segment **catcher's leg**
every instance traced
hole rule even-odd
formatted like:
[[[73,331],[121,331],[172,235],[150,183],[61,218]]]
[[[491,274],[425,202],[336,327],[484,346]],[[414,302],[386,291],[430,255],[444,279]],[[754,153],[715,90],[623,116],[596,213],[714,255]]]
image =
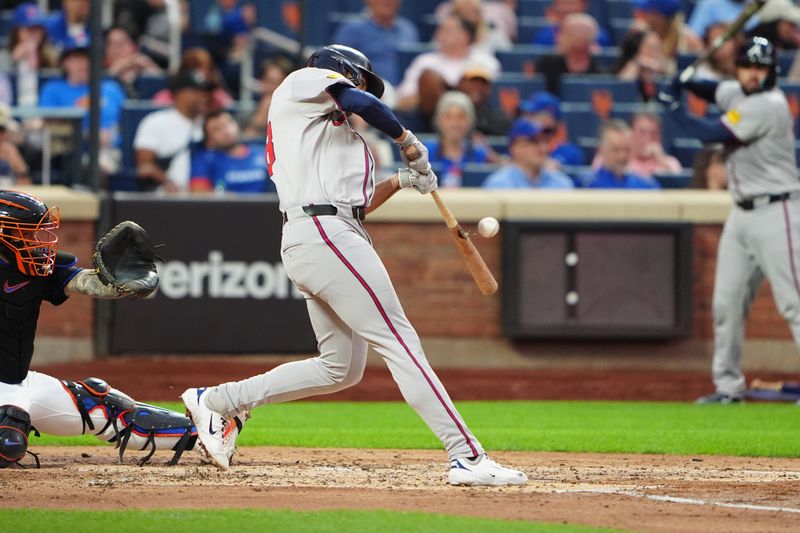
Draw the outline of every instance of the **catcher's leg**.
[[[69,394],[81,420],[81,434],[90,432],[102,440],[115,443],[120,451],[120,462],[127,447],[141,450],[150,449],[149,453],[139,461],[140,465],[146,463],[157,449],[170,449],[174,451],[170,464],[176,464],[184,451],[193,448],[197,437],[195,427],[185,415],[134,400],[120,391],[113,389],[104,381],[98,378],[90,378],[75,382],[65,380],[61,382],[63,389]]]
[[[39,463],[37,456],[28,450],[28,437],[32,429],[30,413],[31,404],[30,391],[27,386],[27,379],[17,385],[0,382],[0,469],[19,463],[28,452],[36,458],[37,467]]]

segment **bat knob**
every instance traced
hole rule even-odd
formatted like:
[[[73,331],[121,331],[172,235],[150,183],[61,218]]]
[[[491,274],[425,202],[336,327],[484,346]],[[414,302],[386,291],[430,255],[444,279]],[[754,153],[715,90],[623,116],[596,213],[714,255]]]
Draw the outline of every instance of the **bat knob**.
[[[688,81],[692,78],[695,73],[695,66],[689,66],[680,73],[679,80],[682,84],[689,82]]]

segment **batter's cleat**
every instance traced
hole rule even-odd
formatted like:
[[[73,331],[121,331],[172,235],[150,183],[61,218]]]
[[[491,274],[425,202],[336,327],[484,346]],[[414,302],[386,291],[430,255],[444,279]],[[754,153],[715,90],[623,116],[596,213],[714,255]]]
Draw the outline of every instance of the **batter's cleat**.
[[[250,418],[250,411],[244,410],[227,419],[223,431],[223,441],[225,453],[228,459],[228,465],[232,464],[232,459],[237,449],[236,445],[236,441],[243,428],[244,422]]]
[[[734,404],[745,403],[742,397],[728,395],[723,393],[715,392],[715,393],[700,397],[694,402],[697,404]]]
[[[484,453],[475,459],[465,458],[456,458],[451,460],[448,483],[452,485],[468,485],[472,486],[481,485],[493,486],[514,485],[521,485],[527,482],[527,475],[520,471],[504,467],[492,460]]]
[[[198,444],[205,453],[208,460],[221,470],[227,470],[229,466],[229,455],[226,449],[224,435],[226,423],[229,419],[207,408],[204,401],[207,388],[189,388],[180,396],[186,407],[186,414],[190,417],[196,428],[198,436]]]

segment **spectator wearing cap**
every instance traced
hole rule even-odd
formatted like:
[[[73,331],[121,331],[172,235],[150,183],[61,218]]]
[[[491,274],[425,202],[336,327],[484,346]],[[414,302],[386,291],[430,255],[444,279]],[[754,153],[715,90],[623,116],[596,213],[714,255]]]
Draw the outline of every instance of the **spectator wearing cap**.
[[[90,0],[62,0],[62,10],[48,20],[47,29],[50,39],[58,50],[89,46],[90,34],[88,25],[90,13]]]
[[[184,192],[189,189],[191,154],[192,144],[203,140],[203,120],[208,110],[209,97],[212,87],[201,71],[179,73],[172,81],[173,106],[152,113],[146,116],[139,125],[133,143],[136,155],[137,172],[142,190],[156,189],[166,192]]]
[[[794,50],[800,48],[800,7],[790,0],[769,0],[758,14],[759,20],[758,25],[748,32],[749,36],[758,36],[766,38],[779,50]]]
[[[488,155],[487,150],[484,146],[473,143],[472,135],[475,124],[475,110],[472,102],[468,96],[458,91],[451,91],[444,94],[438,103],[434,116],[434,124],[438,135],[436,140],[426,141],[425,144],[429,151],[429,159],[432,166],[439,176],[440,186],[445,187],[457,187],[461,186],[464,165],[468,163],[487,163]]]
[[[568,140],[566,125],[563,120],[559,99],[554,95],[546,91],[534,92],[519,104],[518,111],[519,117],[527,119],[542,125],[545,132],[550,134],[550,139],[548,143],[548,151],[552,168],[558,168],[563,165],[574,166],[580,166],[585,164],[582,150]]]
[[[482,134],[489,135],[505,135],[510,126],[511,120],[505,112],[490,101],[492,89],[493,77],[490,71],[484,67],[478,66],[467,68],[455,88],[470,97],[475,109],[475,119],[474,130]]]
[[[659,36],[663,55],[670,60],[669,73],[675,73],[678,54],[695,53],[703,52],[704,44],[701,38],[693,32],[684,19],[681,0],[636,0],[635,7],[641,17],[640,29],[648,28]]]
[[[0,71],[16,74],[16,83],[17,105],[26,106],[33,106],[37,105],[39,92],[38,79],[40,69],[57,67],[57,57],[50,43],[46,30],[47,19],[40,11],[37,4],[29,2],[21,4],[14,10],[13,25],[8,40],[6,49],[0,54]]]
[[[599,154],[602,159],[602,166],[586,178],[586,187],[591,188],[618,189],[658,189],[660,185],[654,180],[631,173],[627,170],[632,156],[634,140],[631,129],[625,122],[618,119],[611,119],[605,123],[601,130],[600,139]]]
[[[557,170],[546,169],[546,164],[548,157],[548,138],[542,126],[526,119],[518,119],[513,123],[509,133],[509,153],[512,161],[488,176],[482,186],[491,189],[545,188],[552,189],[574,189],[574,183],[568,176]]]
[[[447,16],[440,22],[434,37],[437,44],[436,51],[422,54],[416,57],[405,72],[403,79],[397,90],[397,108],[403,110],[413,110],[418,109],[425,120],[430,119],[442,94],[457,85],[467,68],[478,66],[484,67],[494,76],[498,75],[501,69],[499,61],[493,56],[472,48],[477,30],[474,25],[457,15],[452,14]]]
[[[535,33],[532,44],[547,46],[555,46],[558,41],[558,34],[565,18],[570,15],[575,14],[587,14],[588,4],[587,0],[553,0],[551,4],[545,11],[545,16],[552,24],[541,28]],[[604,28],[598,26],[594,43],[603,47],[612,46],[612,40],[608,31]]]
[[[136,95],[135,82],[142,74],[155,75],[162,74],[163,70],[148,56],[140,52],[138,44],[129,30],[121,26],[113,26],[106,31],[105,38],[105,64],[108,74],[117,79],[123,86],[128,94]]]
[[[79,47],[63,50],[61,57],[61,65],[64,71],[64,78],[50,80],[43,85],[39,99],[39,106],[43,108],[79,108],[87,111],[83,123],[84,133],[88,132],[89,122],[88,114],[89,106],[89,84],[90,60],[87,48]],[[101,150],[101,167],[108,173],[116,171],[119,163],[119,151],[120,141],[119,126],[122,108],[127,97],[123,88],[116,80],[105,79],[100,82],[100,128]]]
[[[357,19],[343,23],[336,32],[332,42],[352,47],[361,51],[370,59],[374,71],[386,81],[394,85],[401,81],[402,75],[398,63],[398,51],[404,46],[419,43],[419,36],[417,28],[410,20],[398,15],[402,0],[363,0],[367,11]]]
[[[12,141],[10,138],[11,131],[16,130],[18,125],[11,115],[11,109],[6,103],[0,103],[0,188],[6,188],[10,186],[31,183],[28,166],[16,145]]]
[[[692,31],[699,36],[704,35],[708,27],[714,24],[721,23],[729,23],[734,21],[743,10],[746,0],[700,0],[695,6],[689,19],[688,23]]]
[[[225,90],[222,75],[216,66],[210,53],[202,48],[190,48],[184,51],[176,75],[199,72],[213,89],[209,94],[210,100],[208,104],[210,112],[231,107],[234,103],[232,96]],[[168,87],[156,93],[152,99],[153,103],[159,105],[170,105],[173,101],[173,93]]]
[[[598,25],[594,18],[584,13],[573,13],[565,17],[558,33],[555,55],[542,56],[536,64],[536,71],[544,75],[546,80],[546,91],[556,95],[560,95],[561,85],[561,77],[565,74],[600,74],[602,70],[593,58],[594,45],[598,32]]]

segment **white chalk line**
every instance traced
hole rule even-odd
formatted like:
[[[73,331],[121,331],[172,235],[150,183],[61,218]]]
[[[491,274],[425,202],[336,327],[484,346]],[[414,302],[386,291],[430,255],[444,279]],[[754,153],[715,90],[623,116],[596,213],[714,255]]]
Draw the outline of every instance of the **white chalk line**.
[[[774,512],[783,512],[800,514],[800,509],[794,508],[750,504],[721,502],[665,495],[654,495],[633,491],[629,491],[607,488],[599,489],[561,489],[554,491],[558,493],[574,493],[581,492],[599,494],[614,494],[651,500],[664,502],[703,506],[712,506],[728,508]]]

